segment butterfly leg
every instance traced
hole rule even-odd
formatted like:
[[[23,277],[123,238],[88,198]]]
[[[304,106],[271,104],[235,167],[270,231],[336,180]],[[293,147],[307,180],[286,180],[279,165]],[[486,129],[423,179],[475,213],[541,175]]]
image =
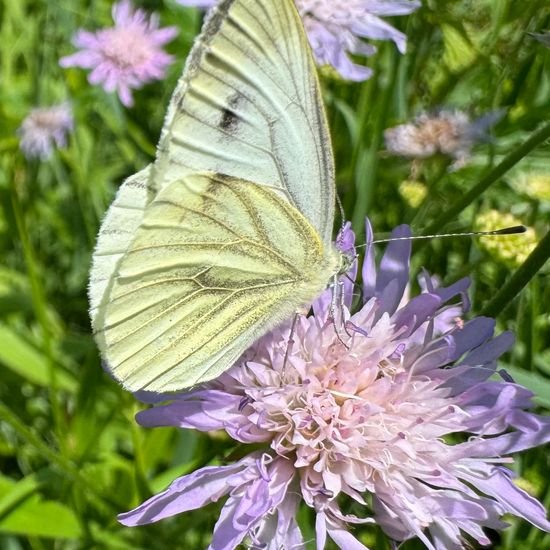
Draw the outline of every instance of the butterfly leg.
[[[345,323],[344,304],[344,286],[342,282],[338,281],[337,275],[335,275],[330,286],[332,290],[332,295],[330,309],[330,317],[334,325],[335,332],[338,339],[346,349],[349,349],[349,345],[344,341],[340,333],[340,328],[343,327],[347,335],[351,338],[353,336],[349,332]]]
[[[294,339],[293,338],[297,321],[300,313],[294,313],[293,320],[291,326],[288,340],[284,358],[282,371],[281,376],[284,377],[287,363],[289,357],[294,343]]]

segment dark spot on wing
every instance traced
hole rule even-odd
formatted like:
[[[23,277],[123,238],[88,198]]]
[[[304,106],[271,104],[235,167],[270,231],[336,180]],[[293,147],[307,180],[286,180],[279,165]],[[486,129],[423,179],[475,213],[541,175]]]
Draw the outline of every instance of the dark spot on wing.
[[[184,104],[185,94],[179,97],[177,104],[177,110],[180,112],[184,110]]]
[[[235,113],[225,108],[222,113],[222,119],[220,125],[223,129],[231,131],[232,128],[235,127],[238,121],[238,118]]]
[[[222,116],[220,121],[219,126],[226,131],[232,133],[235,131],[240,119],[239,115],[236,113],[236,109],[240,100],[240,96],[237,94],[229,97],[227,103],[227,107],[222,110]]]

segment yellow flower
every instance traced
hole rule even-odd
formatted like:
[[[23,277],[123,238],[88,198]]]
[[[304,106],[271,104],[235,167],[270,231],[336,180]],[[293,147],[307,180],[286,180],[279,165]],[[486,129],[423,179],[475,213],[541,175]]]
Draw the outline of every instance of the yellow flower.
[[[494,259],[503,263],[512,268],[516,268],[524,262],[537,244],[537,240],[534,228],[528,227],[525,233],[514,235],[495,236],[483,237],[478,240],[480,246],[488,252]],[[479,215],[476,221],[476,230],[483,231],[493,231],[522,224],[521,220],[509,213],[504,213],[497,210],[491,209]]]
[[[525,194],[530,197],[542,201],[550,201],[550,173],[538,172],[533,172],[529,173],[524,173],[520,175],[514,183],[515,188],[520,192]]]
[[[406,203],[413,208],[418,208],[422,203],[426,197],[428,190],[425,184],[421,182],[412,180],[404,180],[399,186],[399,193]]]

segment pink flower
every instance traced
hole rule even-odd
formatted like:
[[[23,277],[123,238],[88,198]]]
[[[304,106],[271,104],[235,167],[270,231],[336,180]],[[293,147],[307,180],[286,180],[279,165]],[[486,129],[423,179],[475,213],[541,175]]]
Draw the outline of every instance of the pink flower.
[[[363,304],[355,315],[343,310],[344,326],[329,319],[331,291],[326,291],[314,304],[314,315],[300,317],[290,343],[289,326],[277,329],[256,343],[239,364],[213,382],[190,392],[172,396],[173,401],[138,413],[137,420],[144,426],[174,426],[204,430],[224,430],[237,442],[254,445],[255,451],[232,465],[207,467],[177,479],[163,492],[118,518],[125,526],[141,525],[199,507],[229,495],[215,528],[210,550],[233,550],[246,538],[252,546],[271,550],[297,548],[304,543],[295,518],[300,501],[316,512],[317,549],[321,550],[329,536],[340,549],[366,549],[349,531],[354,524],[376,523],[396,541],[417,537],[431,550],[469,547],[468,537],[483,545],[491,544],[483,528],[504,529],[503,514],[512,513],[549,532],[544,507],[514,484],[508,455],[550,441],[550,420],[529,412],[532,394],[506,376],[497,380],[496,359],[513,344],[513,336],[507,332],[493,338],[494,320],[482,317],[459,323],[437,322],[447,311],[446,301],[465,294],[470,282],[465,278],[446,288],[434,288],[431,277],[424,276],[425,291],[403,303],[402,298],[409,279],[410,241],[395,241],[388,246],[377,270],[370,246],[363,267]],[[347,226],[337,241],[347,250],[353,247],[353,236]],[[364,506],[362,517],[344,513],[346,502]],[[411,235],[407,225],[395,229],[394,238]],[[344,302],[351,305],[353,286],[344,287]],[[372,241],[372,230],[367,222],[368,242]]]
[[[159,28],[158,17],[154,14],[149,17],[142,9],[133,10],[130,0],[123,0],[113,5],[112,14],[115,23],[114,27],[100,30],[94,33],[82,30],[77,33],[73,40],[74,45],[81,50],[75,54],[61,58],[60,63],[62,67],[81,67],[87,69],[93,69],[88,78],[89,82],[94,85],[101,84],[106,92],[117,91],[122,103],[129,107],[133,105],[131,90],[140,88],[148,82],[164,78],[166,67],[172,63],[173,57],[163,51],[162,46],[173,39],[179,31],[174,27]]]
[[[378,40],[392,40],[402,54],[406,51],[406,36],[383,20],[378,16],[389,16],[410,14],[420,6],[420,1],[413,0],[296,0],[296,4],[303,18],[304,24],[317,61],[319,65],[332,65],[344,79],[356,81],[367,80],[372,74],[372,70],[352,62],[349,54],[368,56],[374,55],[377,50],[375,46],[365,42],[363,38]]]
[[[31,111],[24,120],[18,131],[21,138],[20,147],[24,154],[28,158],[38,158],[42,160],[48,159],[52,154],[54,145],[61,148],[66,146],[67,139],[67,135],[73,128],[74,123],[71,107],[69,103],[63,103],[58,105],[46,108],[36,108]]]
[[[446,155],[454,159],[453,170],[465,165],[470,157],[472,149],[477,142],[488,140],[488,130],[498,122],[505,113],[501,110],[492,112],[472,121],[466,113],[458,110],[444,110],[434,114],[423,113],[416,117],[412,122],[396,126],[385,130],[384,135],[387,149],[391,154],[412,158],[427,158],[439,153]]]
[[[352,62],[349,54],[372,56],[378,51],[374,45],[366,43],[363,38],[378,40],[392,40],[403,54],[406,49],[406,36],[390,25],[382,20],[380,16],[408,15],[421,6],[419,0],[294,0],[301,15],[315,56],[319,65],[330,65],[345,79],[356,81],[367,80],[372,74],[372,70]],[[205,8],[216,4],[216,0],[177,0],[180,4]]]

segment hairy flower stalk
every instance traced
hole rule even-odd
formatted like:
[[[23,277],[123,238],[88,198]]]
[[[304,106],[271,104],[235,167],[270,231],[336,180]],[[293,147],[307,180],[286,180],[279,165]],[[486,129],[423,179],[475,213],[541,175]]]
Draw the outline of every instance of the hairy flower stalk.
[[[100,30],[94,33],[80,30],[73,39],[73,44],[81,50],[74,54],[61,58],[60,63],[61,67],[79,67],[92,70],[88,77],[89,82],[94,85],[101,84],[106,92],[117,92],[122,103],[128,107],[133,105],[132,89],[137,89],[152,81],[164,78],[166,69],[173,61],[173,57],[163,51],[162,47],[176,36],[178,32],[175,27],[159,28],[158,18],[155,14],[148,16],[142,9],[133,10],[130,0],[123,0],[113,5],[112,14],[116,26]]]
[[[62,148],[66,146],[67,142],[67,134],[73,130],[74,123],[72,111],[71,107],[69,103],[61,103],[61,104],[45,108],[35,108],[24,119],[18,131],[20,138],[20,147],[24,155],[29,159],[37,159],[46,160],[51,157],[55,146]]]
[[[295,0],[296,6],[303,20],[317,63],[321,66],[332,66],[342,78],[354,81],[366,80],[372,76],[372,69],[353,62],[349,55],[373,56],[378,48],[362,39],[392,40],[402,54],[406,52],[406,36],[380,18],[388,16],[408,15],[420,7],[420,1],[416,0]],[[177,0],[180,4],[203,8],[215,5],[218,0]]]
[[[118,519],[127,526],[150,523],[228,497],[214,530],[210,550],[231,550],[246,540],[254,547],[272,550],[298,548],[305,543],[295,518],[301,502],[315,511],[317,548],[322,549],[328,536],[342,549],[365,549],[352,533],[355,525],[376,523],[396,542],[418,536],[429,549],[445,550],[470,546],[468,541],[491,544],[483,528],[504,529],[503,514],[512,513],[547,531],[550,527],[542,505],[514,484],[510,454],[550,441],[550,420],[530,413],[532,394],[521,386],[497,375],[496,359],[514,343],[508,331],[493,338],[494,320],[482,317],[464,321],[461,316],[468,307],[466,278],[444,289],[424,272],[421,295],[408,298],[410,240],[390,243],[377,269],[372,246],[368,248],[363,266],[362,302],[357,312],[350,314],[353,286],[344,278],[344,325],[339,327],[330,317],[331,291],[327,290],[313,305],[314,315],[299,317],[289,350],[290,327],[279,328],[257,342],[235,367],[214,381],[192,391],[174,396],[172,402],[140,412],[136,419],[144,426],[174,426],[204,431],[223,430],[238,443],[254,445],[255,450],[233,465],[209,466],[179,478],[164,491]],[[353,249],[353,235],[347,226],[337,242],[342,248]],[[346,501],[364,507],[360,518],[345,512]],[[394,238],[411,235],[407,225],[393,231]],[[367,222],[368,241],[372,241],[372,229]]]

